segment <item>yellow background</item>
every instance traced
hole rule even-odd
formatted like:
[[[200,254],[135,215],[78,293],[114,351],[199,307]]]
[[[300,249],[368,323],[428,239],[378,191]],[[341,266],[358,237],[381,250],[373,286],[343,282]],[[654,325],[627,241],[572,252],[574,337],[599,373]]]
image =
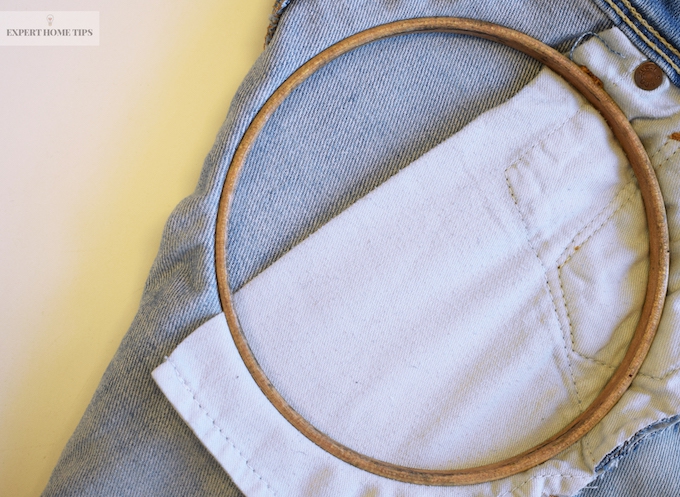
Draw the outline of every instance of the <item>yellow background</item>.
[[[273,0],[184,0],[31,2],[0,0],[0,10],[99,10],[101,35],[99,47],[0,47],[0,496],[35,496],[41,493],[60,453],[82,415],[106,367],[133,318],[167,218],[174,206],[194,189],[201,168],[238,85],[261,51]]]

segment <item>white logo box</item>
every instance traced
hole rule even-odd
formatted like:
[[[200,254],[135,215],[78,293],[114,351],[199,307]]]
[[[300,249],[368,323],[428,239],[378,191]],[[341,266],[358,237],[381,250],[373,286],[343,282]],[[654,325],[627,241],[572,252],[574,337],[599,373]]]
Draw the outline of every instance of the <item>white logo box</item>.
[[[99,11],[0,11],[0,45],[9,46],[98,46],[100,37],[99,18]]]

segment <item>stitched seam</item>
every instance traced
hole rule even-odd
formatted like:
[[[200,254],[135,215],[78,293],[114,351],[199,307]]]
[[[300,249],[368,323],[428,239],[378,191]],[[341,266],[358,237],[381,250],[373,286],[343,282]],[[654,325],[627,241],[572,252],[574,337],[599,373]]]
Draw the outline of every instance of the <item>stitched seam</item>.
[[[680,371],[680,366],[676,366],[672,369],[666,373],[662,376],[656,376],[643,373],[638,373],[638,376],[641,376],[660,381],[665,379],[671,375],[679,371]]]
[[[659,381],[666,379],[669,376],[679,371],[680,371],[680,366],[678,366],[665,373],[663,376],[656,376],[640,372],[638,372],[636,376],[640,376],[648,378]],[[574,352],[585,360],[589,361],[608,368],[614,371],[617,367],[591,357],[585,356],[576,351]]]
[[[558,267],[558,279],[560,287],[561,296],[561,300],[564,306],[567,318],[567,322],[569,327],[569,334],[571,343],[571,347],[572,352],[575,352],[575,341],[572,322],[568,306],[566,300],[565,292],[562,283],[561,273],[561,269],[562,268]],[[581,439],[583,443],[586,450],[590,456],[592,466],[595,467],[595,461],[593,453],[586,440],[586,436]],[[572,382],[573,380],[576,388],[576,382],[572,371]],[[570,365],[571,368],[571,362]]]
[[[569,309],[566,301],[566,297],[562,282],[562,268],[571,258],[576,252],[572,252],[566,260],[558,266],[558,277],[562,294],[562,298],[567,315],[570,328],[572,347],[572,351],[581,358],[614,370],[618,367],[602,361],[585,355],[576,350],[575,342]],[[633,190],[617,209],[610,214],[599,227],[594,230],[581,244],[582,245],[592,238],[616,213],[630,201],[637,190]],[[671,370],[666,373],[662,376],[656,376],[638,372],[636,376],[641,376],[660,381],[680,370],[680,366],[673,365]],[[679,147],[661,163],[653,168],[658,171],[674,157],[680,151]],[[672,140],[668,139],[650,156],[650,163]],[[632,183],[633,179],[621,189],[617,195]],[[571,246],[578,235],[577,235],[568,246]],[[578,233],[581,234],[585,228]]]
[[[511,167],[515,166],[540,144],[545,142],[548,138],[568,124],[570,121],[574,120],[587,105],[586,103],[582,103],[574,113],[554,128],[548,133],[539,138],[530,148],[525,150],[512,164],[505,169],[505,180],[516,208],[518,212],[524,228],[527,241],[543,270],[545,281],[545,286],[550,296],[558,325],[562,335],[562,341],[569,370],[570,378],[574,388],[580,412],[583,412],[583,403],[581,397],[575,378],[574,371],[569,352],[574,346],[568,348],[566,334],[561,322],[557,308],[557,302],[548,282],[547,269],[532,243],[530,238],[528,225],[521,211],[515,194],[509,179],[508,171]],[[594,466],[594,458],[591,450],[585,439],[581,439],[582,445],[586,453],[590,456],[591,462]],[[570,329],[569,333],[572,337],[571,323],[569,322]]]
[[[507,186],[524,228],[527,241],[538,261],[543,271],[545,287],[550,295],[556,319],[562,335],[563,346],[569,369],[570,376],[576,395],[579,407],[579,411],[583,412],[582,402],[575,379],[572,365],[569,356],[564,329],[561,324],[554,295],[550,288],[547,275],[547,270],[532,243],[529,236],[528,226],[520,209],[515,195],[507,174],[508,167],[505,171],[505,177]]]
[[[597,364],[608,368],[612,370],[616,370],[616,367],[609,364],[603,361],[587,356],[586,356],[575,350],[573,352],[583,359]],[[642,373],[637,373],[640,374]]]
[[[680,73],[680,68],[672,60],[669,56],[662,51],[646,36],[638,29],[635,25],[612,0],[605,0],[610,6],[629,27],[639,36],[645,41],[647,45],[660,55],[675,71]]]
[[[635,182],[635,176],[632,176],[628,182],[618,190],[611,201],[604,207],[580,230],[575,235],[557,260],[558,262],[558,269],[560,269],[574,254],[572,245],[575,243],[579,236],[589,229],[592,222],[609,209],[612,205],[616,203],[618,198],[631,184]],[[623,205],[629,201],[631,196],[636,191],[634,190],[622,204],[604,220],[603,224],[594,230],[586,239],[581,242],[581,245],[585,243],[618,211]],[[649,158],[651,163],[656,156],[672,141],[668,138]],[[659,169],[675,155],[680,149],[679,147],[677,150],[658,165],[652,167],[656,170]],[[566,255],[569,251],[573,251],[570,255]]]
[[[570,329],[571,347],[573,352],[582,358],[589,360],[601,365],[614,369],[616,368],[609,364],[584,355],[576,349],[574,332],[568,304],[566,298],[566,293],[563,286],[562,269],[571,259],[577,252],[573,251],[562,263],[558,265],[558,278],[562,295],[562,301],[564,305]],[[583,246],[610,221],[615,214],[630,202],[637,190],[633,189],[622,203],[604,219],[602,223],[590,233],[586,239],[581,242],[581,246]],[[632,179],[617,193],[616,198],[626,188],[632,183]],[[575,239],[586,229],[584,228],[573,239],[568,248],[573,244]],[[605,210],[617,199],[615,198],[608,206],[600,212]]]
[[[673,140],[669,137],[667,137],[666,140],[658,149],[654,154],[650,156],[650,163],[667,145],[672,143],[675,144],[675,140]],[[659,169],[668,162],[669,162],[672,157],[680,151],[680,148],[678,148],[670,155],[657,165],[656,166],[652,165],[655,170]]]
[[[530,478],[518,485],[503,493],[498,495],[497,497],[502,497],[510,494],[516,490],[523,486],[529,482],[540,478],[559,477],[569,479],[573,479],[592,480],[592,478],[587,476],[580,476],[560,474],[546,474],[544,475],[537,475]]]
[[[680,72],[680,68],[673,62],[671,58],[657,47],[656,44],[640,31],[637,27],[612,0],[605,0],[616,12],[623,21],[637,34],[646,42],[646,44],[656,52],[670,64],[676,71]],[[632,14],[646,25],[646,23],[632,6],[630,8]],[[658,36],[661,42],[668,46],[666,40],[658,34]],[[657,32],[652,29],[649,30],[655,33]],[[675,49],[671,50],[675,53]]]
[[[574,119],[579,116],[580,112],[589,104],[586,103],[581,103],[575,112],[567,118],[546,134],[537,139],[535,143],[531,147],[527,149],[505,169],[506,181],[509,181],[507,174],[507,171],[521,161],[540,144],[545,142],[547,139],[565,126]],[[519,210],[519,207],[516,202],[516,204]]]
[[[631,3],[627,0],[621,0],[626,6],[637,20],[642,24],[657,38],[673,53],[680,58],[680,52],[677,51],[674,46],[667,41],[659,32],[648,23]]]
[[[665,165],[674,157],[680,152],[680,147],[677,148],[677,149],[662,162],[657,166],[654,168],[657,172],[659,170]],[[666,143],[666,144],[671,142],[670,138]]]
[[[246,467],[260,480],[264,483],[269,491],[273,495],[277,495],[276,493],[270,485],[253,467],[248,464],[248,461],[241,451],[236,446],[225,434],[222,428],[219,427],[215,421],[197,399],[195,394],[191,388],[184,379],[173,361],[169,357],[165,359],[173,368],[178,379],[189,393],[191,395],[192,399],[200,409],[204,415],[211,423],[221,436],[238,454],[243,461]]]
[[[619,197],[634,183],[635,179],[633,176],[627,183],[618,190],[610,202],[604,207],[581,229],[577,232],[557,259],[557,265],[558,269],[568,262],[575,253],[573,246],[582,234],[591,229],[591,225],[608,210],[619,201]],[[628,202],[637,189],[633,189],[617,208],[608,215],[599,226],[594,229],[585,239],[581,241],[579,245],[583,245],[610,220],[612,216]]]
[[[616,213],[629,203],[638,190],[634,187],[627,196],[616,209],[609,214],[598,227],[593,230],[580,244],[582,246],[585,244],[609,222]],[[606,207],[600,213],[604,212],[616,199],[624,190],[632,184],[634,180],[631,180],[618,192],[614,200]],[[576,251],[572,251],[572,253],[558,266],[558,270],[561,272],[562,267],[576,254]],[[576,236],[569,245],[570,247],[578,235],[584,232],[585,228],[584,227]],[[561,278],[560,283],[561,285]]]
[[[552,292],[548,281],[547,270],[536,249],[533,245],[530,238],[528,226],[520,208],[508,175],[508,171],[511,167],[515,166],[540,144],[545,142],[548,138],[561,129],[569,122],[577,117],[586,104],[582,103],[575,112],[554,128],[548,133],[539,138],[530,148],[526,150],[509,166],[505,169],[504,174],[507,186],[510,194],[518,213],[524,229],[527,241],[543,270],[545,286],[551,298],[556,319],[561,332],[563,345],[571,379],[579,406],[579,411],[583,412],[582,400],[576,383],[573,368],[567,346],[565,332],[559,318],[555,297]]]

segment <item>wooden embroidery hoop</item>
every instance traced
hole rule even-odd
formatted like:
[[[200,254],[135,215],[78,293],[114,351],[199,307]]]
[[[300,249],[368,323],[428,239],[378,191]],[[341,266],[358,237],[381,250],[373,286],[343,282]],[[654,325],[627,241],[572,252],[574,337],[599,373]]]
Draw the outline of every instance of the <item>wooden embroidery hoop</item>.
[[[219,296],[234,342],[244,362],[258,386],[285,419],[320,448],[357,468],[388,478],[414,484],[433,485],[465,485],[500,479],[529,469],[548,460],[580,439],[606,415],[631,384],[650,348],[660,320],[666,294],[669,268],[669,239],[664,202],[655,174],[645,150],[627,119],[608,94],[588,75],[562,54],[530,36],[508,28],[477,20],[448,17],[429,17],[404,20],[377,26],[348,37],[321,52],[296,70],[270,97],[251,122],[235,152],[223,186],[217,215],[215,256]],[[626,154],[637,179],[644,203],[649,234],[649,276],[646,295],[641,316],[625,357],[596,399],[575,419],[558,433],[533,448],[499,462],[478,467],[450,470],[431,470],[399,466],[365,456],[337,442],[315,428],[291,407],[270,382],[251,351],[234,310],[227,272],[228,221],[236,184],[248,153],[268,119],[291,92],[317,70],[341,55],[370,42],[397,35],[427,32],[448,32],[484,38],[514,48],[543,63],[567,81],[589,101],[603,116]]]

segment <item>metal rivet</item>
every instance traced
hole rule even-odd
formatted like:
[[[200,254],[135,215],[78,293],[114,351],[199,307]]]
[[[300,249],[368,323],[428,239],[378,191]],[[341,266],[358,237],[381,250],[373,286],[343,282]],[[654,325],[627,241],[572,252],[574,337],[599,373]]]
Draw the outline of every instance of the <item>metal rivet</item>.
[[[651,61],[645,61],[636,68],[634,74],[634,80],[637,86],[643,90],[650,91],[657,89],[663,81],[663,72],[660,67]]]

